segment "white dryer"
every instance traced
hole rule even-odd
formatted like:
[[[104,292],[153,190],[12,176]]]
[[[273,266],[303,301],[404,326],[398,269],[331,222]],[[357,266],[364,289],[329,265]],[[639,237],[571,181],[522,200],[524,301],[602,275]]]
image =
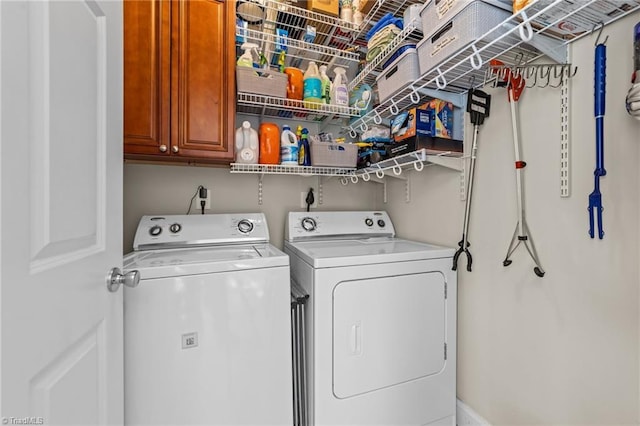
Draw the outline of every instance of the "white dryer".
[[[308,293],[306,326],[309,423],[313,425],[455,425],[456,389],[456,273],[450,269],[454,249],[435,246],[396,238],[392,222],[384,211],[368,212],[293,212],[288,215],[284,250],[290,257],[292,279]]]
[[[286,255],[270,244],[267,224],[263,214],[219,214],[180,216],[144,216],[139,223],[134,242],[134,251],[124,258],[125,270],[138,270],[142,279],[136,288],[126,288],[124,304],[125,326],[125,424],[222,425],[290,425],[292,421],[292,377],[289,262]]]

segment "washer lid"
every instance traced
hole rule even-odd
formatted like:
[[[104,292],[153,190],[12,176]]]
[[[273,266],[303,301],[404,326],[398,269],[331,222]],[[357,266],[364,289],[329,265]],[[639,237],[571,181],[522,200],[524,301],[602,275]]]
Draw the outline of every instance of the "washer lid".
[[[124,257],[124,271],[139,270],[143,280],[148,279],[191,275],[276,267],[289,265],[289,259],[287,255],[270,244],[262,244],[258,245],[241,245],[155,250],[132,252]]]
[[[454,249],[389,237],[370,238],[343,240],[305,241],[293,243],[285,242],[286,248],[297,255],[314,268],[322,268],[376,264],[404,261],[431,259],[453,257]]]

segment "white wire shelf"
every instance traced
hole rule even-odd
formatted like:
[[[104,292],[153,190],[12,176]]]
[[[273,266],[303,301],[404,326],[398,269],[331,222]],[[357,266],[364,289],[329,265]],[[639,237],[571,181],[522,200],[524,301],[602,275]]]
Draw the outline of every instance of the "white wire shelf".
[[[611,2],[600,0],[587,0],[570,2],[566,0],[538,0],[508,19],[479,38],[485,42],[471,44],[434,68],[425,73],[416,81],[400,90],[350,126],[350,132],[353,136],[357,131],[364,131],[373,123],[377,124],[416,104],[424,102],[429,96],[424,89],[433,89],[450,91],[458,93],[466,92],[471,86],[480,86],[485,79],[487,64],[493,59],[498,59],[511,67],[526,64],[541,57],[542,53],[527,43],[533,43],[532,39],[545,35],[547,41],[551,39],[554,51],[566,49],[566,45],[587,35],[600,23],[606,25],[640,9],[640,3],[626,2]],[[570,22],[577,28],[571,35],[559,29],[558,24]]]
[[[324,103],[306,103],[313,108],[307,108],[303,101],[284,98],[279,98],[249,93],[239,92],[237,95],[237,112],[243,114],[284,118],[291,118],[303,121],[320,121],[331,120],[334,118],[349,118],[359,116],[359,109],[352,107],[323,104]]]
[[[354,39],[364,39],[366,32],[370,27],[374,23],[381,19],[385,14],[390,13],[396,17],[402,17],[405,9],[412,4],[424,4],[426,0],[374,0],[375,4],[371,8],[363,20],[363,24],[353,35]]]
[[[327,65],[349,67],[355,65],[359,62],[359,56],[356,52],[338,49],[333,47],[306,42],[290,38],[287,38],[286,66],[295,66],[304,70],[309,61],[314,61],[319,65]],[[251,29],[246,30],[236,27],[236,36],[243,34],[248,42],[254,43],[261,47],[263,52],[266,48],[273,52],[275,47],[277,38],[275,34]],[[266,59],[270,61],[271,57]]]
[[[317,167],[313,166],[278,165],[252,164],[230,163],[230,173],[261,174],[296,175],[303,176],[331,176],[338,177],[351,176],[355,172],[355,168]]]

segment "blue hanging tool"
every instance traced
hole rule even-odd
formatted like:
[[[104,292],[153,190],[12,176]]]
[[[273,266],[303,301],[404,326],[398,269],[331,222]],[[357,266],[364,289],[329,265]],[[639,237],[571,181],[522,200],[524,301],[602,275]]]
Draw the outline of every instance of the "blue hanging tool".
[[[595,226],[594,213],[597,221],[599,239],[603,239],[604,235],[602,223],[602,213],[603,209],[600,188],[600,178],[606,175],[606,171],[604,165],[604,122],[605,108],[606,86],[606,48],[605,44],[608,37],[601,43],[599,43],[600,38],[604,24],[601,24],[595,44],[594,95],[594,111],[596,126],[596,167],[594,171],[594,190],[589,196],[589,234],[591,238],[595,238]]]

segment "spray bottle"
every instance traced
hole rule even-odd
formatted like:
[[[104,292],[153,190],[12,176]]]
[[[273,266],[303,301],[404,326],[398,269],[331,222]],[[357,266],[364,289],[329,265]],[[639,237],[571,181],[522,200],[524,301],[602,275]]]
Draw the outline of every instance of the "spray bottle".
[[[241,45],[241,49],[243,50],[243,54],[238,58],[237,62],[237,66],[244,67],[248,67],[253,68],[254,60],[254,56],[259,59],[258,49],[258,45],[248,42],[246,42]]]
[[[322,102],[326,104],[330,104],[330,100],[331,94],[330,95],[331,87],[331,81],[327,74],[327,65],[323,65],[319,67],[321,79],[321,92]]]
[[[349,94],[347,86],[347,82],[346,73],[345,69],[341,67],[335,67],[334,69],[335,77],[332,85],[331,92],[331,103],[335,105],[344,106],[349,106]]]

